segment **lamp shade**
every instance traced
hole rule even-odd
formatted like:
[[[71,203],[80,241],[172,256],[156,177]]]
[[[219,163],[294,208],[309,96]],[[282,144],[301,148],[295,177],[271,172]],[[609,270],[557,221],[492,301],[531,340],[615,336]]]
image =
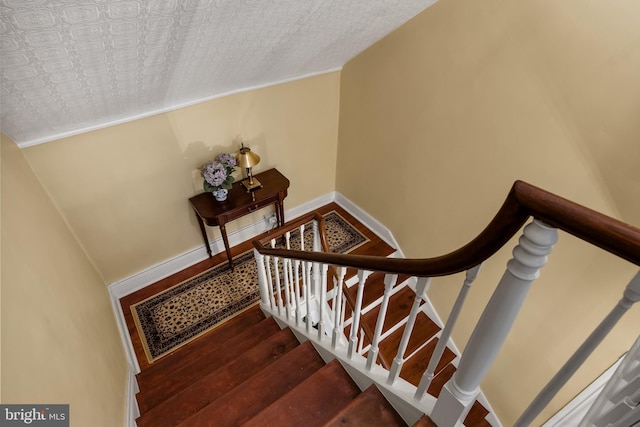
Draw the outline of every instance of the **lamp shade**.
[[[242,146],[236,156],[237,165],[242,168],[251,168],[257,165],[260,161],[260,157],[255,153],[251,152],[250,148]]]

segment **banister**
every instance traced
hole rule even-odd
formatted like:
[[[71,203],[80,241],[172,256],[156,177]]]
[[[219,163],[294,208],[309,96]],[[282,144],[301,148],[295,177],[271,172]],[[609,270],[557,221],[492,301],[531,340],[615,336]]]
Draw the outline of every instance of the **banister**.
[[[464,246],[448,254],[432,258],[416,259],[405,259],[360,255],[348,255],[323,252],[312,252],[266,248],[260,239],[253,242],[255,249],[264,255],[293,258],[308,261],[313,261],[368,270],[374,270],[397,274],[405,274],[422,277],[433,277],[453,274],[467,270],[483,262],[494,254],[509,241],[531,216],[575,236],[626,260],[640,267],[640,229],[632,226],[522,181],[517,180],[513,185],[502,206],[484,230],[474,239]],[[316,216],[309,214],[294,223],[298,224],[306,218],[305,223]],[[288,230],[296,227],[293,223],[285,225]]]

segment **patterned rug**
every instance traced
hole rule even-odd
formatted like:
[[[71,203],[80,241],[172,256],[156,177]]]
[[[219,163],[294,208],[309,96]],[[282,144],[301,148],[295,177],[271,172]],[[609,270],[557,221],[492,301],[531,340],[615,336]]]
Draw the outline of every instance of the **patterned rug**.
[[[251,307],[259,301],[259,294],[256,263],[252,250],[234,258],[235,269],[231,270],[227,262],[217,265],[203,273],[136,304],[130,307],[149,363],[202,335],[217,325]],[[367,238],[335,211],[325,214],[326,233],[332,252],[346,253],[368,242]],[[291,233],[291,248],[295,249],[300,247],[299,230]],[[312,230],[309,225],[305,230],[305,242],[312,242]]]

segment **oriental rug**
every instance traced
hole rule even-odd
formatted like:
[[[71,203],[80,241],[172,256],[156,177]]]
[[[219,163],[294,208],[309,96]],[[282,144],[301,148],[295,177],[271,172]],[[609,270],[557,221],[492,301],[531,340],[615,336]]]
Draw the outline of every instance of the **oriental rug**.
[[[257,265],[252,251],[248,251],[234,258],[234,267],[233,271],[226,261],[196,276],[131,306],[131,311],[149,363],[178,348],[256,304],[260,299],[257,274]],[[370,241],[336,211],[325,214],[326,233],[331,251],[337,253],[347,253]],[[295,249],[300,247],[299,231],[291,232],[291,248]],[[312,242],[312,229],[310,225],[305,228],[305,242]]]

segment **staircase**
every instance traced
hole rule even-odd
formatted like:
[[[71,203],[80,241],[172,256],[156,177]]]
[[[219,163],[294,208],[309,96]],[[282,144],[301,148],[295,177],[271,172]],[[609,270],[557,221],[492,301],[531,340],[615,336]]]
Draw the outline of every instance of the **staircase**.
[[[403,426],[407,425],[374,385],[362,392],[336,360],[325,363],[310,342],[299,343],[290,329],[280,329],[273,318],[265,318],[258,307],[254,307],[198,340],[160,361],[138,375],[140,392],[137,397],[141,415],[137,420],[138,427],[151,426],[297,426],[370,425]]]
[[[338,254],[329,252],[322,215],[316,213],[288,223],[278,229],[281,235],[254,240],[261,304],[228,321],[220,327],[149,366],[138,375],[139,426],[216,426],[257,425],[264,426],[353,425],[474,426],[500,425],[496,417],[479,402],[487,403],[478,387],[503,344],[530,287],[556,241],[559,228],[640,267],[640,230],[522,182],[516,182],[499,212],[478,237],[453,253],[431,259],[397,259],[386,254]],[[460,357],[448,346],[452,332],[470,287],[484,262],[513,237],[531,215],[535,218],[526,225],[506,269]],[[640,272],[626,286],[619,302],[531,403],[514,425],[518,427],[528,426],[634,303],[640,300]],[[445,325],[440,325],[428,302],[427,293],[431,278],[465,272],[465,278]],[[276,247],[276,238],[289,248],[289,231],[299,228],[301,236],[305,225],[313,219],[313,237],[310,247],[295,250]],[[627,410],[622,415],[605,407],[600,415],[619,420],[637,413]],[[636,370],[629,381],[636,381]]]
[[[375,385],[360,389],[337,360],[325,362],[308,340],[301,344],[289,328],[281,329],[272,317],[266,318],[256,306],[199,339],[153,364],[136,376],[140,391],[137,398],[141,415],[137,420],[138,427],[175,426],[300,426],[356,426],[369,425],[408,426]],[[417,386],[437,341],[440,327],[424,313],[419,312],[409,344],[410,355],[400,373],[400,377]],[[409,287],[404,286],[391,297],[393,310],[389,314],[384,332],[388,332],[380,344],[379,363],[389,368],[398,347],[415,294]],[[384,290],[383,274],[372,274],[367,281],[363,321],[366,341],[370,343],[379,309],[379,301]],[[453,350],[446,349],[428,392],[436,397],[455,371]],[[469,427],[488,426],[486,409],[477,401],[463,423]],[[426,415],[411,425],[434,426]],[[348,301],[355,301],[354,288],[345,289]],[[350,302],[347,314],[352,311]]]

